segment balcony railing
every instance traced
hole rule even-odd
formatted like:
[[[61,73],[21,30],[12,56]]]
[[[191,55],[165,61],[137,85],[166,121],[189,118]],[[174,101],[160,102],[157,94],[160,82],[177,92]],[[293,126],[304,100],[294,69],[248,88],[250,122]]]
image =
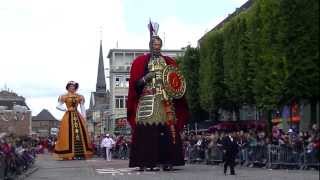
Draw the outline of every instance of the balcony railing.
[[[130,70],[130,66],[114,66],[110,68],[110,72],[112,73],[113,72],[129,72]]]

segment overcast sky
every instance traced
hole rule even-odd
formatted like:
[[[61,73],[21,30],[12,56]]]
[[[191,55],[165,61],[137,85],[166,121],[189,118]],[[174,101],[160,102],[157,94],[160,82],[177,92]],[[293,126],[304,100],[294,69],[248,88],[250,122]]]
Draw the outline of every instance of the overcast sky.
[[[147,25],[150,18],[160,24],[159,35],[165,40],[164,49],[179,49],[188,45],[196,46],[197,40],[207,31],[211,29],[218,23],[243,4],[247,0],[194,0],[190,1],[180,0],[86,0],[0,0],[0,90],[6,87],[25,97],[28,105],[31,109],[34,115],[38,114],[43,108],[47,109],[60,120],[62,113],[55,109],[58,95],[65,93],[65,84],[70,80],[74,80],[80,83],[79,93],[84,95],[87,101],[86,106],[88,108],[90,93],[95,90],[99,50],[99,40],[103,39],[103,51],[105,59],[105,65],[109,62],[106,56],[109,50],[116,47],[118,41],[118,48],[148,48],[148,32]]]

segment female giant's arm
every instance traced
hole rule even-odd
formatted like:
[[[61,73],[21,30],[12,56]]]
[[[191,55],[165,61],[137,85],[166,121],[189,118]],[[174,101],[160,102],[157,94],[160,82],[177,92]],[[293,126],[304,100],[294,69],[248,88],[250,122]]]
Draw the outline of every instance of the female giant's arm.
[[[86,113],[85,104],[84,106],[85,100],[84,98],[81,94],[80,99],[80,108],[81,114],[84,119],[86,119]]]
[[[59,96],[58,101],[58,105],[57,103],[56,109],[60,110],[61,111],[66,111],[68,110],[64,107],[64,103],[63,96]]]

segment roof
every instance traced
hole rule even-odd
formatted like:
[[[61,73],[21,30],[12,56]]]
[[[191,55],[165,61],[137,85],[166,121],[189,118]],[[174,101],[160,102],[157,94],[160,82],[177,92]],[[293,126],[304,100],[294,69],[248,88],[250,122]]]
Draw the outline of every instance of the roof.
[[[100,41],[100,48],[99,57],[98,70],[96,86],[96,91],[99,92],[106,92],[106,85],[104,68],[103,55],[102,45],[102,41]]]
[[[37,116],[33,116],[32,119],[33,120],[37,121],[41,121],[42,119],[42,121],[46,120],[53,121],[58,121],[47,109],[43,109]]]

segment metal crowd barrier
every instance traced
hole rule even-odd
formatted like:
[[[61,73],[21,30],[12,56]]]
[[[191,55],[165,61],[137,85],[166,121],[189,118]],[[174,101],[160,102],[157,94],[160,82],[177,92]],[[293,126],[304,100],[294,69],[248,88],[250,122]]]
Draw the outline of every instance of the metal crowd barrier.
[[[294,167],[299,168],[303,167],[303,163],[304,149],[302,148],[292,146],[280,145],[282,146],[274,145],[268,145],[268,168],[275,168],[290,167]]]
[[[243,162],[244,165],[252,167],[255,166],[261,167],[266,166],[268,159],[268,150],[266,146],[256,145],[258,146],[250,146],[246,148],[240,149],[239,153],[241,158],[240,158]]]
[[[184,143],[184,159],[186,163],[191,163],[190,159],[191,153],[191,145],[186,143],[185,145]]]
[[[302,169],[304,169],[315,168],[320,169],[320,150],[319,149],[312,152],[307,151],[307,150],[302,153],[304,153],[303,156],[303,165]]]
[[[208,148],[206,155],[207,153],[206,163],[209,164],[218,164],[223,162],[223,151],[221,147],[217,146],[212,146],[214,147]]]
[[[129,159],[129,153],[130,151],[129,146],[119,146],[118,148],[114,148],[113,151],[112,155],[113,157],[113,158],[117,159],[121,159],[125,160]]]
[[[190,146],[188,150],[188,163],[200,163],[205,161],[205,149],[201,148],[203,147],[196,145],[192,145],[194,146]]]
[[[238,162],[242,165],[251,167],[255,166],[256,167],[279,168],[297,168],[304,169],[313,168],[320,169],[320,165],[319,158],[320,152],[317,150],[310,152],[303,147],[271,145],[261,146],[250,146],[239,150],[236,160]],[[195,145],[189,145],[185,147],[185,159],[187,163],[195,163],[204,162],[207,164],[218,164],[223,162],[223,149],[218,146],[214,146],[210,148],[207,148],[204,150]],[[203,150],[205,153],[204,159],[202,156]]]

